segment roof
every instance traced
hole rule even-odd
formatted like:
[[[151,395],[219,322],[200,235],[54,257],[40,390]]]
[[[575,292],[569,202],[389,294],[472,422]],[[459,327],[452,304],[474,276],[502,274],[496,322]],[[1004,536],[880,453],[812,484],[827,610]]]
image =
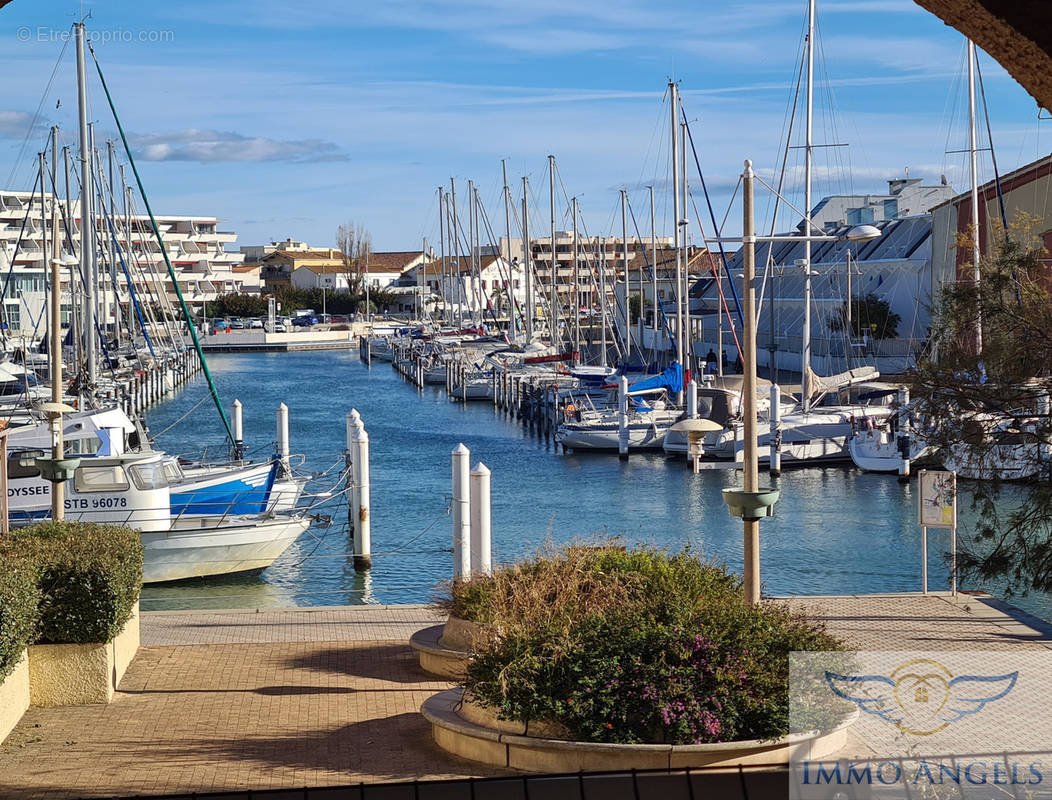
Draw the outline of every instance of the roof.
[[[264,261],[272,259],[276,257],[283,257],[294,261],[301,260],[323,260],[342,261],[343,256],[336,248],[322,250],[296,251],[276,250],[263,256],[259,261]]]
[[[914,216],[878,221],[870,223],[881,231],[881,236],[872,240],[863,242],[834,241],[812,242],[811,264],[831,264],[844,263],[849,249],[853,261],[878,260],[902,260],[917,257],[922,246],[928,242],[931,235],[932,217],[929,213]],[[758,243],[756,247],[757,272],[761,272],[768,259],[768,248],[771,248],[771,260],[773,264],[792,266],[796,260],[804,257],[805,244],[801,237],[801,241],[780,241],[772,244]],[[742,266],[742,250],[740,249],[728,258],[729,270],[740,270]],[[846,225],[831,232],[833,236],[843,235],[854,226]]]
[[[231,271],[239,273],[245,273],[257,271],[261,270],[261,265],[257,263],[254,263],[249,265],[242,265],[240,264],[231,266]]]
[[[347,266],[341,263],[333,264],[310,264],[297,267],[295,271],[304,270],[308,270],[316,274],[345,274],[350,270]]]
[[[368,257],[369,272],[382,272],[401,273],[413,262],[419,260],[423,255],[421,251],[399,251],[371,252]]]

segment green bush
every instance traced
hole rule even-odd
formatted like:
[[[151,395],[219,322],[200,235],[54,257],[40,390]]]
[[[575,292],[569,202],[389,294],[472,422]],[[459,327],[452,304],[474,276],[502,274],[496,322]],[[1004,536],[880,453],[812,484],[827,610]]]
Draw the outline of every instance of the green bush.
[[[493,577],[454,585],[445,604],[452,612],[489,625],[490,638],[479,645],[464,685],[469,695],[496,710],[501,718],[520,721],[541,720],[563,724],[577,741],[684,744],[781,737],[789,731],[789,655],[794,651],[840,651],[843,645],[816,623],[773,602],[747,607],[739,577],[686,551],[672,555],[653,549],[593,548],[569,547],[560,552],[497,571]]]
[[[32,641],[38,618],[40,591],[37,586],[37,575],[31,564],[4,548],[0,548],[0,682],[11,673],[25,647]]]
[[[35,566],[40,597],[37,643],[80,643],[109,641],[118,633],[130,616],[141,589],[143,550],[139,534],[131,529],[112,525],[72,522],[51,522],[13,531],[10,536],[11,546],[20,549]]]

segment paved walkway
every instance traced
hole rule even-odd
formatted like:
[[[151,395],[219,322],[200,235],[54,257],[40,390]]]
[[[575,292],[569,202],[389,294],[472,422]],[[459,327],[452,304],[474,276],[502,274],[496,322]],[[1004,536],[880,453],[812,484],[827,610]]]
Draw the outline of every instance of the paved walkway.
[[[410,634],[437,621],[432,612],[421,605],[221,612],[147,612],[142,615],[142,646],[111,705],[30,710],[0,749],[0,799],[28,800],[314,786],[429,778],[494,775],[497,771],[449,756],[432,742],[428,726],[417,712],[424,698],[451,685],[425,676],[406,642]],[[830,629],[862,647],[890,649],[1027,649],[1052,647],[1052,629],[1032,618],[1009,616],[996,602],[965,597],[892,595],[827,598],[794,598],[791,603],[827,620]]]

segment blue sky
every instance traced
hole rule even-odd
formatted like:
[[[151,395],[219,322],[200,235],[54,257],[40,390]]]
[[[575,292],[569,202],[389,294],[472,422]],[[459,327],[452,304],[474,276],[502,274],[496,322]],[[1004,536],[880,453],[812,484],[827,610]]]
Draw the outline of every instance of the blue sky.
[[[560,228],[568,227],[565,197],[579,196],[589,233],[620,233],[619,188],[626,187],[643,231],[648,229],[647,185],[658,185],[658,231],[670,230],[668,112],[665,90],[670,75],[678,79],[717,219],[729,213],[726,233],[738,230],[739,206],[728,207],[744,158],[751,158],[761,175],[773,176],[784,140],[784,123],[799,62],[806,7],[804,0],[741,0],[719,4],[694,0],[410,0],[284,3],[273,0],[218,0],[160,3],[109,0],[89,5],[97,51],[156,212],[217,215],[246,245],[289,236],[332,247],[337,226],[351,219],[371,230],[377,250],[414,249],[438,236],[436,188],[456,178],[459,199],[474,179],[497,231],[502,232],[501,158],[517,195],[524,175],[532,182],[531,227],[548,229],[547,155],[556,155],[560,182],[557,205]],[[831,192],[880,192],[909,165],[911,175],[966,188],[965,155],[945,153],[966,147],[963,38],[910,0],[819,0],[815,141],[849,145],[818,151],[815,197]],[[80,4],[47,0],[16,0],[0,11],[0,67],[6,83],[0,105],[0,182],[12,188],[29,188],[46,126],[58,123],[71,141],[77,132],[73,43],[69,44],[50,90],[47,85]],[[1050,122],[1039,120],[1035,103],[995,62],[980,56],[999,167],[1002,173],[1050,152]],[[115,130],[95,80],[91,83],[92,115],[103,138]],[[791,174],[789,200],[801,205],[797,167]]]

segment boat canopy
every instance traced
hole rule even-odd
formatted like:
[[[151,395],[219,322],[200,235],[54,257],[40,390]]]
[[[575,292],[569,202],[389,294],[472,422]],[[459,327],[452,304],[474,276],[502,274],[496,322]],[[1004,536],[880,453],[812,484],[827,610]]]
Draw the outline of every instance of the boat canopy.
[[[629,394],[640,393],[656,389],[666,389],[671,392],[681,392],[684,388],[684,378],[682,365],[675,361],[660,374],[629,386]]]

